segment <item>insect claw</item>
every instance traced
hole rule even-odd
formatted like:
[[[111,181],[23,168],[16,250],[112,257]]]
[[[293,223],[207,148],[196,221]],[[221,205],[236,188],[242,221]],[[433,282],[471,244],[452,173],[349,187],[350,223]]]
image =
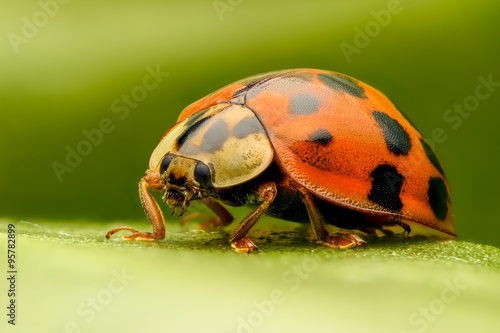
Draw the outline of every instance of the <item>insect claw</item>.
[[[188,203],[189,202],[185,201],[184,202],[182,206],[181,211],[178,215],[179,217],[183,215],[186,211]]]
[[[177,207],[174,207],[171,213],[172,216],[177,210]]]

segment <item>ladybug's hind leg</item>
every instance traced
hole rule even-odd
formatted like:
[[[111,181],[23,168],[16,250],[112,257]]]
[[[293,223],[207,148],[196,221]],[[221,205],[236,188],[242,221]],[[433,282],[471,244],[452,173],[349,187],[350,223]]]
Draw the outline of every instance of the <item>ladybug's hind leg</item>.
[[[266,211],[277,195],[277,188],[275,182],[262,183],[257,192],[259,199],[263,201],[258,208],[257,208],[244,218],[236,228],[230,238],[231,245],[238,253],[250,253],[254,251],[258,252],[258,248],[250,240],[245,237],[248,232],[257,221],[260,216]]]
[[[300,188],[299,190],[302,195],[302,198],[307,210],[311,222],[312,228],[318,240],[331,247],[344,249],[355,248],[359,246],[365,246],[366,242],[358,236],[354,234],[342,234],[334,236],[331,236],[326,229],[324,219],[318,210],[310,193],[305,188]]]

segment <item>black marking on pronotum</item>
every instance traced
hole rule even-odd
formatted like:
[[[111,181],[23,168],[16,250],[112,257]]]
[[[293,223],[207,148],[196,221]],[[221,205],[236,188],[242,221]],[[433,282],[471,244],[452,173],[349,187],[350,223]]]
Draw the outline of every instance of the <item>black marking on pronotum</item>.
[[[333,137],[329,131],[325,129],[321,128],[320,128],[308,135],[309,140],[318,143],[322,145],[326,145],[332,141]]]
[[[195,133],[197,129],[201,127],[201,125],[209,119],[212,117],[207,117],[197,121],[191,125],[187,127],[187,128],[177,139],[177,145],[178,147],[182,146],[187,139],[191,134]]]
[[[432,149],[424,139],[420,138],[420,142],[427,156],[430,161],[439,172],[444,176],[444,171],[437,158],[433,150]]]
[[[362,98],[366,98],[365,92],[363,88],[358,85],[354,80],[346,76],[338,74],[318,74],[318,79],[332,88],[349,94],[355,97]]]
[[[441,220],[445,220],[448,212],[448,192],[445,184],[442,178],[435,177],[429,179],[429,188],[428,192],[429,202],[431,208],[437,218]]]
[[[263,128],[261,124],[258,119],[254,116],[248,116],[250,117],[246,117],[241,120],[234,126],[233,131],[233,135],[240,139],[244,138],[249,135],[264,132]]]
[[[384,139],[389,150],[393,153],[397,155],[407,155],[412,146],[409,134],[405,130],[398,121],[392,118],[385,113],[377,111],[373,111],[373,115],[375,119],[381,128],[383,132]]]
[[[290,113],[293,115],[308,115],[313,114],[317,112],[320,104],[318,99],[314,96],[307,94],[297,94],[290,97],[289,104]]]
[[[227,139],[229,135],[228,129],[227,125],[225,121],[220,119],[213,123],[204,135],[199,149],[203,152],[213,152],[221,148],[223,144]]]
[[[382,164],[375,168],[369,176],[373,178],[372,183],[372,187],[368,197],[369,200],[380,205],[381,206],[390,210],[397,211],[401,210],[403,206],[400,197],[401,188],[405,178],[399,173],[395,167],[387,164]]]

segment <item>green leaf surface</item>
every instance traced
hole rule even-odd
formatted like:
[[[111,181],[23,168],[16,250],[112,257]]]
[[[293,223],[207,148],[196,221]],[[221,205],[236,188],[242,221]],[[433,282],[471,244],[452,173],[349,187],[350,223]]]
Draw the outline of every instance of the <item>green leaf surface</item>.
[[[160,327],[166,332],[304,332],[313,330],[317,332],[446,332],[494,331],[500,327],[498,312],[500,301],[500,250],[494,247],[458,241],[439,241],[418,237],[364,237],[369,244],[365,249],[337,250],[315,243],[307,229],[284,225],[255,227],[250,237],[259,246],[260,254],[242,255],[234,253],[228,243],[229,233],[225,231],[206,232],[195,229],[194,224],[183,227],[168,226],[165,240],[157,242],[124,242],[118,237],[106,240],[103,234],[117,224],[42,222],[39,226],[16,223],[17,307],[17,324],[15,328],[3,321],[2,326],[25,332],[122,332],[153,331]],[[5,222],[0,233],[1,251],[6,253],[7,227]],[[149,227],[143,223],[131,224],[141,230]],[[5,278],[0,285],[2,291],[9,289]]]

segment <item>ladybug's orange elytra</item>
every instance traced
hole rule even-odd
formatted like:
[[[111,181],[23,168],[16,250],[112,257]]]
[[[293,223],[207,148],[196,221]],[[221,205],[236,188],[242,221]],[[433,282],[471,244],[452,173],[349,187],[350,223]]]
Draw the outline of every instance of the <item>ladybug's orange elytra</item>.
[[[245,235],[262,214],[298,222],[311,222],[313,230],[320,241],[333,247],[355,247],[365,243],[358,235],[329,236],[324,223],[347,229],[357,229],[371,234],[378,230],[388,233],[387,228],[398,224],[408,231],[422,227],[455,237],[452,219],[451,199],[447,181],[440,163],[422,136],[396,108],[388,98],[374,88],[345,75],[329,71],[308,69],[293,69],[259,75],[236,82],[192,104],[182,111],[176,124],[165,133],[151,157],[149,169],[141,182],[140,192],[143,204],[153,226],[153,233],[142,233],[135,230],[124,239],[156,240],[164,237],[164,223],[161,211],[146,188],[164,191],[167,203],[183,213],[191,200],[201,200],[217,214],[218,219],[211,221],[217,225],[226,225],[232,221],[231,215],[219,202],[235,206],[248,205],[257,208],[239,224],[231,238],[232,245],[238,252],[251,252],[257,248]],[[123,228],[110,231],[109,236]]]

